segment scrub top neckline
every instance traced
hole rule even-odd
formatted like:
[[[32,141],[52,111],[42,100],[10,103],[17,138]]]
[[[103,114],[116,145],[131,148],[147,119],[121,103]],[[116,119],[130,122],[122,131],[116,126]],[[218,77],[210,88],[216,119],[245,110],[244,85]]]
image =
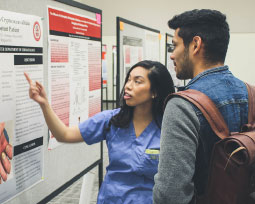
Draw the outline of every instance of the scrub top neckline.
[[[141,139],[141,135],[142,137],[145,133],[146,131],[147,133],[147,129],[152,125],[154,120],[152,120],[144,129],[138,137],[136,135],[135,129],[133,121],[132,120],[131,125],[132,135],[134,135],[135,139],[138,140],[139,140],[140,137]]]

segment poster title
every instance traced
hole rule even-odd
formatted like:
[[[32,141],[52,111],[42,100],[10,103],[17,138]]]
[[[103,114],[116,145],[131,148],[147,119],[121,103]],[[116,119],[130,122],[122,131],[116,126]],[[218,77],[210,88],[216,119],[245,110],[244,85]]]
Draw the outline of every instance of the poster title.
[[[0,19],[0,22],[7,24],[11,24],[24,25],[29,26],[30,24],[30,22],[23,20],[21,20],[23,21],[14,19],[6,18],[2,16]]]
[[[23,21],[14,19],[6,18],[2,16],[0,19],[0,23],[6,24],[8,26],[0,26],[0,31],[5,32],[17,32],[15,33],[19,32],[20,29],[16,27],[10,25],[13,24],[18,25],[22,25],[29,26],[30,24],[30,22],[23,20],[21,20]]]
[[[72,16],[67,16],[62,14],[58,14],[54,12],[50,12],[50,15],[55,16],[66,19],[73,21],[76,21],[81,23],[88,24],[98,27],[99,27],[101,26],[95,23],[83,20],[76,18],[70,17]],[[83,25],[79,24],[79,26],[88,27],[88,26]],[[72,24],[74,24],[73,22]]]

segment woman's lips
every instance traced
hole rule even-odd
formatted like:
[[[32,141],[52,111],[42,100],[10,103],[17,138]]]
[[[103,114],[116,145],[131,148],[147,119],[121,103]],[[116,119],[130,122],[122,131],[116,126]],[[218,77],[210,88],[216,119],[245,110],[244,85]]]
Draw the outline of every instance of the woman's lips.
[[[130,94],[126,93],[124,95],[124,99],[126,100],[131,98],[132,96]]]

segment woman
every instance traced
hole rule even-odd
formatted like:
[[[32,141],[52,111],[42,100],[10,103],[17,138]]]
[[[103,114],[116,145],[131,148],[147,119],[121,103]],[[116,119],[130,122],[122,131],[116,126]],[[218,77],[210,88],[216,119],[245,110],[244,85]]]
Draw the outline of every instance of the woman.
[[[163,112],[163,102],[167,95],[174,92],[174,88],[172,79],[165,66],[158,62],[150,61],[142,61],[134,65],[127,74],[124,87],[121,93],[120,100],[120,109],[103,111],[83,122],[79,126],[67,127],[63,124],[50,107],[43,86],[37,82],[34,84],[25,72],[25,75],[30,85],[29,94],[31,98],[40,104],[47,124],[49,128],[58,141],[63,142],[80,142],[84,141],[88,144],[92,144],[106,139],[109,157],[109,164],[108,169],[100,190],[97,203],[107,203],[111,204],[126,203],[152,203],[152,190],[154,183],[154,176],[157,171],[160,142],[160,129]]]

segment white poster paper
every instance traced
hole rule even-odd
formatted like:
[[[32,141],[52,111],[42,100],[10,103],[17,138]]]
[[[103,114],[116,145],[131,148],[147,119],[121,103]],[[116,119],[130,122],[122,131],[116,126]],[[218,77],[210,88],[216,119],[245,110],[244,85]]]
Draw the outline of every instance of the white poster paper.
[[[144,59],[143,52],[143,47],[134,46],[124,45],[123,48],[124,53],[123,54],[124,58],[124,63],[123,78],[124,76],[123,80],[124,82],[127,73],[132,66],[137,63],[143,60]]]
[[[145,34],[145,55],[144,59],[146,60],[159,61],[160,59],[160,52],[159,33],[152,32],[150,31],[146,31]]]
[[[53,110],[64,123],[67,126],[77,125],[82,121],[86,120],[90,116],[101,111],[101,93],[98,97],[97,91],[101,92],[101,27],[98,14],[93,18],[76,14],[60,9],[48,7],[49,25],[49,62],[48,60],[49,68],[49,97]],[[48,148],[49,150],[55,148],[61,144],[54,137],[51,133]]]
[[[42,113],[38,104],[37,104],[29,98],[28,91],[29,87],[23,73],[27,72],[33,80],[43,83],[43,37],[41,17],[27,15],[6,11],[0,10],[0,62],[1,60],[0,70],[0,139],[7,141],[6,145],[0,146],[1,154],[6,154],[9,161],[10,173],[1,156],[1,163],[4,167],[2,171],[7,172],[7,179],[2,176],[0,187],[0,203],[3,203],[38,182],[42,180],[43,160],[43,131],[44,121]],[[10,146],[12,157],[8,153]]]

